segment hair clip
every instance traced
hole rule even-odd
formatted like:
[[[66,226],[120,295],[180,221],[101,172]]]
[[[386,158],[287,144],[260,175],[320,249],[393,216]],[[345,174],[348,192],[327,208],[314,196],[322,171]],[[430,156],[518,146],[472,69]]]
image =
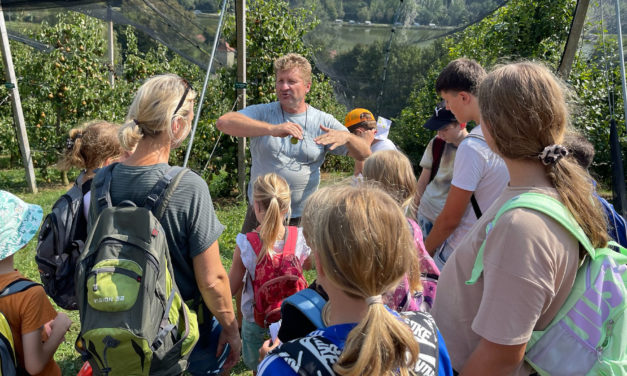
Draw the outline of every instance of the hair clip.
[[[562,145],[556,144],[546,146],[543,150],[538,156],[544,165],[549,165],[557,163],[560,159],[568,155],[569,153],[568,149]]]

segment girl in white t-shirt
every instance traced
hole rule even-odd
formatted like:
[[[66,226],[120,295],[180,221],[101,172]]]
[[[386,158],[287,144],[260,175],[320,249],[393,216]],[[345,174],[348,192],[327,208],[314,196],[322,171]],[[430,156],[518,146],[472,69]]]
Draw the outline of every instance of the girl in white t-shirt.
[[[266,325],[259,325],[264,319],[261,311],[254,309],[259,306],[254,300],[254,286],[256,279],[260,277],[256,275],[257,264],[263,262],[269,254],[276,266],[282,260],[288,245],[293,248],[293,260],[299,265],[291,265],[291,267],[309,268],[309,259],[310,250],[306,243],[302,234],[302,229],[285,225],[286,219],[290,218],[290,190],[286,180],[274,173],[270,173],[257,178],[253,187],[253,206],[256,218],[260,224],[253,232],[246,234],[238,234],[236,238],[236,246],[233,256],[233,261],[229,276],[231,292],[235,296],[243,287],[241,306],[243,317],[241,329],[242,345],[242,354],[244,362],[251,370],[256,370],[259,362],[259,349],[262,345],[267,335]],[[296,282],[302,288],[306,287],[306,280]],[[280,317],[280,310],[275,313]],[[296,236],[295,240],[289,236]]]

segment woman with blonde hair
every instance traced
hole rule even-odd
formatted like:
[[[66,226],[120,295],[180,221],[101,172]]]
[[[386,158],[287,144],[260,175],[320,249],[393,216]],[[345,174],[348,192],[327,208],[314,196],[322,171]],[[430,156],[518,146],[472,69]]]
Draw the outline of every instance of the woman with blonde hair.
[[[234,313],[227,274],[220,259],[218,239],[224,228],[216,217],[206,181],[194,173],[186,171],[171,198],[160,221],[165,231],[174,272],[174,277],[184,300],[197,302],[198,306],[193,308],[199,311],[199,322],[200,338],[189,359],[188,372],[194,375],[218,374],[223,369],[229,369],[238,362],[241,345]],[[111,183],[109,192],[112,206],[128,200],[142,207],[152,187],[171,169],[168,163],[171,150],[177,148],[189,134],[194,114],[193,109],[196,94],[187,81],[174,74],[165,74],[151,77],[139,88],[129,109],[126,122],[122,127],[119,134],[121,144],[126,147],[137,142],[136,150],[128,159],[110,168]],[[99,213],[98,200],[92,200],[89,220],[93,225]],[[104,170],[94,177],[93,189],[97,192],[107,174]]]
[[[304,235],[315,257],[318,275],[317,282],[328,292],[329,299],[322,312],[325,328],[314,331],[305,337],[282,344],[268,354],[258,368],[260,375],[423,375],[447,374],[448,356],[429,313],[416,312],[396,313],[385,306],[381,295],[398,284],[407,272],[415,257],[412,237],[401,209],[388,194],[368,183],[356,186],[331,186],[320,189],[308,199],[302,220]]]
[[[412,219],[414,210],[412,208],[417,188],[416,178],[410,160],[402,152],[395,150],[384,150],[375,153],[366,160],[363,170],[364,179],[378,182],[385,191],[392,196],[406,215],[407,225],[412,232],[416,254],[416,258],[408,275],[394,290],[384,294],[384,302],[391,308],[397,311],[413,311],[417,310],[430,311],[436,296],[437,282],[440,272],[433,259],[426,250],[423,240],[423,236],[420,226]]]
[[[546,68],[536,63],[523,62],[500,67],[491,72],[481,83],[478,94],[482,123],[487,144],[505,161],[510,177],[509,186],[476,223],[443,268],[439,282],[440,294],[432,312],[450,349],[453,367],[463,375],[528,375],[534,372],[523,360],[527,344],[534,330],[544,330],[555,316],[570,293],[581,258],[579,244],[569,231],[547,215],[533,209],[517,208],[506,211],[493,223],[498,210],[512,198],[528,192],[550,196],[564,204],[595,247],[605,246],[607,240],[605,220],[596,200],[592,199],[593,188],[588,174],[570,158],[562,158],[569,153],[562,143],[569,124],[569,118],[564,89],[559,80]],[[471,272],[483,243],[483,272],[478,277]]]

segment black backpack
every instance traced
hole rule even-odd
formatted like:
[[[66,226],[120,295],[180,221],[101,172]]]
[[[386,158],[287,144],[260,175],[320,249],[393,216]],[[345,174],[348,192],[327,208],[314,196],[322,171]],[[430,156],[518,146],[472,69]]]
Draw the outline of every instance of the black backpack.
[[[84,183],[78,183],[84,175],[84,171],[77,179],[72,188],[59,198],[53,206],[51,211],[44,220],[39,233],[35,259],[38,265],[41,281],[45,291],[55,302],[59,306],[67,310],[77,310],[77,305],[74,286],[74,277],[75,265],[82,250],[87,236],[87,222],[83,210],[83,196],[90,190],[91,179]]]

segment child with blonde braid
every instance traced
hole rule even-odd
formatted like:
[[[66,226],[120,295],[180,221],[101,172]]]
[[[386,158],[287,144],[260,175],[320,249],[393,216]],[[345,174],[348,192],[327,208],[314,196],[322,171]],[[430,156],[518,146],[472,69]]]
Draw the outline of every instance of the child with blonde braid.
[[[308,258],[311,251],[305,241],[301,229],[294,226],[286,226],[286,221],[290,216],[290,190],[286,181],[274,172],[256,178],[253,188],[253,207],[256,218],[260,225],[252,232],[237,235],[233,261],[229,276],[231,291],[235,296],[243,287],[241,304],[243,317],[241,331],[243,346],[242,354],[245,365],[253,370],[257,369],[260,348],[266,338],[268,325],[280,319],[280,305],[283,299],[307,287],[302,272],[303,267],[309,268]]]

